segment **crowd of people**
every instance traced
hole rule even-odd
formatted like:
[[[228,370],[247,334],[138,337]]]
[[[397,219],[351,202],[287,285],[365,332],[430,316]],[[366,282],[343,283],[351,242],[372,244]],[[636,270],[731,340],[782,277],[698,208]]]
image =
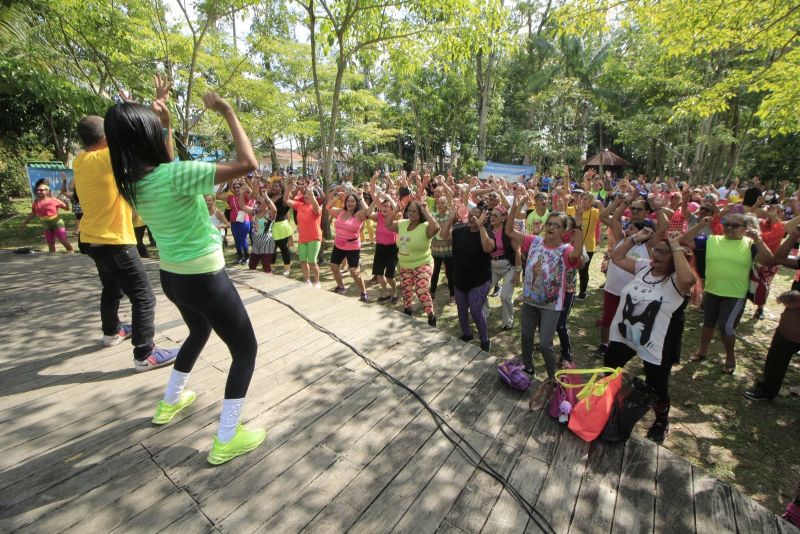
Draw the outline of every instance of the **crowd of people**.
[[[290,276],[294,250],[306,285],[320,289],[320,269],[330,269],[337,293],[346,293],[345,272],[350,274],[361,301],[370,301],[369,284],[378,290],[377,302],[402,305],[403,312],[413,316],[417,300],[430,326],[438,324],[434,299],[442,275],[447,280],[448,304],[456,307],[462,341],[473,341],[476,329],[481,349],[491,351],[488,295],[500,296],[500,331],[519,331],[519,352],[527,373],[534,375],[534,351],[538,346],[547,379],[552,380],[558,367],[573,359],[569,315],[592,288],[602,292],[602,310],[597,317],[601,342],[592,354],[609,367],[623,366],[637,354],[658,397],[649,437],[660,444],[669,431],[671,367],[680,360],[685,308],[691,303],[703,306],[703,327],[698,350],[687,359],[694,362],[710,357],[709,346],[717,330],[725,352],[722,371],[732,374],[736,369],[735,333],[749,298],[755,305],[755,319],[763,319],[772,280],[782,265],[797,270],[799,261],[791,254],[800,238],[800,200],[785,181],[777,191],[767,189],[759,180],[701,185],[589,170],[580,177],[534,177],[516,180],[377,171],[359,186],[348,180],[326,188],[314,177],[262,176],[249,141],[230,105],[213,92],[204,97],[205,105],[226,120],[236,146],[237,160],[218,164],[174,160],[168,106],[169,85],[156,78],[156,96],[149,108],[128,100],[112,106],[104,118],[89,116],[77,128],[85,149],[74,161],[74,187],[61,193],[81,208],[79,247],[95,261],[103,289],[100,304],[104,345],[111,346],[131,337],[137,372],[174,364],[163,398],[157,405],[153,423],[167,424],[196,397],[187,387],[191,371],[213,329],[227,345],[232,357],[219,424],[207,461],[216,465],[258,447],[265,438],[264,430],[247,430],[239,424],[255,361],[257,344],[248,314],[226,272],[222,243],[232,235],[237,265]],[[800,348],[800,274],[798,270],[792,290],[776,296],[784,309],[768,353],[763,378],[743,394],[752,401],[776,398],[792,355]],[[140,258],[146,229],[158,246],[161,286],[186,323],[190,333],[179,349],[157,348],[152,340],[155,299]],[[31,213],[22,224],[39,216],[51,252],[57,239],[71,251],[59,210],[68,208],[42,181],[36,187]],[[362,272],[362,251],[367,242],[375,242],[370,282]],[[117,312],[123,294],[132,302],[132,325],[122,325]],[[600,268],[603,278],[592,281],[589,267],[604,240],[606,245]],[[332,227],[332,246],[324,246],[325,225]],[[521,289],[520,304],[513,299],[516,287]],[[553,343],[557,334],[560,342],[558,358]]]

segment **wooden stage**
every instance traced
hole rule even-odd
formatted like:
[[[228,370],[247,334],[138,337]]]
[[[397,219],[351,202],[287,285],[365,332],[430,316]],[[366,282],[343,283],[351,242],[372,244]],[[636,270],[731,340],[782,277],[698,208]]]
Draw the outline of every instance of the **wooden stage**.
[[[268,439],[259,450],[219,467],[208,466],[205,459],[216,427],[229,360],[227,348],[213,335],[192,375],[189,387],[197,392],[197,401],[167,427],[156,427],[149,422],[169,376],[170,368],[139,374],[132,371],[130,343],[107,349],[99,347],[99,280],[89,257],[43,254],[20,256],[0,251],[0,419],[2,423],[0,466],[0,532],[297,532],[541,532],[497,481],[478,471],[439,431],[421,404],[399,386],[393,386],[347,347],[313,328],[292,310],[256,290],[290,305],[355,346],[425,398],[456,430],[539,511],[555,532],[700,532],[788,533],[797,531],[762,507],[666,450],[635,436],[621,446],[583,443],[545,414],[528,412],[527,397],[500,385],[494,357],[396,311],[311,288],[283,277],[233,270],[232,275],[247,306],[259,340],[257,367],[244,410],[248,426],[268,428]],[[147,263],[158,296],[156,343],[175,347],[187,333],[178,313],[159,290],[157,264]]]

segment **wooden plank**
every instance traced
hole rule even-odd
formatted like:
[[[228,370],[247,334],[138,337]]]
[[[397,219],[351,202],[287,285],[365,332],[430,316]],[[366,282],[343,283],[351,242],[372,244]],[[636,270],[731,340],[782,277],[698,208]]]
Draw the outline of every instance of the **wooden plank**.
[[[365,466],[345,488],[313,518],[306,528],[313,530],[338,530],[350,528],[366,508],[374,502],[376,495],[382,495],[388,482],[400,479],[416,484],[415,480],[397,474],[402,471],[413,470],[413,462],[423,451],[435,431],[435,426],[429,414],[423,411],[417,400],[409,396],[398,408],[386,417],[388,421],[365,431],[362,439],[354,441],[347,450],[343,444],[335,444],[346,433],[337,431],[333,442],[326,441],[326,446],[331,446],[350,461]],[[452,381],[435,379],[426,381],[418,390],[421,396],[438,409],[454,395],[447,391],[455,386]],[[433,375],[437,366],[434,353],[427,356],[421,363]],[[447,346],[441,356],[453,355]],[[463,362],[450,372],[455,376]],[[390,506],[401,506],[396,501],[392,500]],[[402,429],[405,421],[411,422]],[[442,378],[441,371],[435,377]]]
[[[149,456],[140,446],[122,452],[102,463],[97,463],[82,469],[75,469],[66,480],[53,482],[45,486],[47,490],[27,498],[16,497],[9,492],[0,499],[0,531],[9,532],[33,522],[40,516],[45,517],[49,512],[62,506],[69,500],[80,494],[102,486],[115,477],[124,476],[126,472],[133,469],[142,462],[149,463]]]
[[[652,533],[654,528],[657,460],[657,446],[650,441],[632,435],[626,443],[625,448],[615,511],[612,532]]]
[[[781,534],[800,534],[800,529],[792,524],[788,521],[779,516],[776,516],[777,531]]]
[[[722,483],[713,478],[699,468],[692,467],[693,481],[693,490],[695,521],[696,531],[700,533],[709,532],[732,533],[737,531],[736,526],[731,489],[728,485]]]
[[[655,532],[691,532],[695,531],[691,465],[666,449],[660,446],[658,450],[658,457],[656,483]]]
[[[167,534],[204,534],[218,531],[215,526],[206,518],[198,508],[193,508],[176,521],[157,532]]]
[[[525,510],[508,491],[503,490],[494,506],[481,531],[494,534],[508,534],[525,532],[527,526],[531,520]],[[535,503],[540,491],[548,470],[548,465],[542,461],[524,454],[520,454],[510,476],[509,481],[529,503]]]
[[[446,521],[467,532],[479,532],[486,521],[503,489],[502,485],[491,476],[476,469],[445,518]],[[510,448],[499,442],[495,442],[486,454],[485,461],[495,469],[501,476],[508,478],[519,454],[518,450]]]
[[[216,472],[209,473],[190,485],[190,490],[200,500],[207,503],[204,508],[210,517],[220,520],[228,516],[233,510],[231,506],[231,496],[241,495],[243,499],[260,491],[289,466],[301,459],[304,453],[336,432],[351,419],[381,396],[398,399],[392,388],[387,389],[382,382],[369,379],[355,394],[337,403],[329,403],[327,411],[321,416],[310,418],[297,430],[282,433],[284,437],[273,438],[272,442],[268,441],[267,446],[245,457],[241,463],[246,469],[245,473],[240,472],[233,479],[229,478],[230,472],[225,472],[221,481]],[[223,499],[213,498],[220,487],[224,487]],[[232,486],[227,483],[234,480],[236,484]],[[410,368],[402,372],[412,373]],[[381,356],[388,357],[390,353],[385,353]]]
[[[767,509],[760,505],[737,490],[732,488],[731,494],[735,516],[736,524],[738,532],[747,533],[772,534],[778,532],[775,515]]]
[[[557,445],[563,433],[563,430],[556,420],[550,417],[546,410],[542,410],[530,435],[530,437],[525,443],[523,452],[548,464],[552,462],[555,454]]]
[[[569,527],[582,480],[588,460],[589,444],[579,439],[566,429],[562,429],[561,440],[536,502],[536,508],[544,518],[551,525],[555,532],[566,532]]]
[[[610,532],[612,527],[625,445],[624,443],[611,444],[600,441],[595,441],[590,446],[588,466],[582,482],[575,509],[575,513],[569,532],[588,532],[605,533]]]

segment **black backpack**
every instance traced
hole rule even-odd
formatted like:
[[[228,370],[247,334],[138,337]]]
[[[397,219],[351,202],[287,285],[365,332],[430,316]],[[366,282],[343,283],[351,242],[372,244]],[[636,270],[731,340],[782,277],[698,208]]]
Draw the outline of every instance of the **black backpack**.
[[[635,376],[631,382],[623,384],[616,396],[609,419],[600,437],[601,440],[612,443],[622,442],[628,439],[636,423],[651,409],[657,398],[656,394],[651,386]]]

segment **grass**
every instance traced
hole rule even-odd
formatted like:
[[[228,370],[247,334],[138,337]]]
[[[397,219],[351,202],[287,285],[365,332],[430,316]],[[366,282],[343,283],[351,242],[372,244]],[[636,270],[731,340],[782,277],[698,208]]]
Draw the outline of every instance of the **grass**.
[[[800,362],[796,358],[789,368],[780,397],[775,402],[751,403],[740,395],[762,371],[767,350],[782,309],[773,298],[790,287],[793,273],[783,268],[775,278],[764,321],[753,320],[754,307],[749,303],[737,332],[737,369],[732,377],[723,373],[724,353],[718,338],[713,341],[706,361],[691,363],[686,360],[698,347],[702,321],[702,311],[691,304],[687,310],[681,363],[673,367],[670,383],[672,403],[671,432],[664,446],[723,481],[733,485],[774,512],[781,513],[786,501],[792,497],[800,476],[800,457],[797,440],[800,423],[800,398],[787,394],[788,387],[800,385]],[[575,303],[569,321],[574,357],[578,367],[594,367],[601,363],[590,355],[599,341],[599,332],[594,323],[600,316],[602,293],[598,288],[604,278],[599,269],[601,254],[597,253],[591,267],[590,290],[585,301]],[[29,203],[25,200],[17,202],[19,214],[15,219],[0,221],[0,248],[13,248],[27,246],[46,251],[39,224],[32,222],[26,230],[18,225],[29,209]],[[490,298],[492,313],[489,319],[493,355],[501,359],[519,355],[519,333],[516,327],[507,333],[500,330],[500,298]],[[455,305],[449,305],[445,279],[443,273],[435,301],[439,328],[455,336],[460,336]],[[362,266],[366,279],[370,279],[374,245],[365,245],[362,251]],[[323,289],[332,290],[335,285],[328,266],[324,264],[321,268]],[[625,367],[628,374],[644,375],[641,363],[636,358]],[[64,213],[71,241],[76,245],[74,217],[71,213]],[[358,291],[350,278],[344,277],[348,288],[345,298],[358,298]],[[231,268],[242,269],[247,267],[232,266],[236,254],[232,246],[223,250]],[[648,414],[635,431],[644,435],[652,420],[652,414]],[[293,262],[290,278],[302,280],[299,264]],[[368,288],[371,301],[379,296],[379,289],[373,286]],[[535,354],[535,365],[540,372],[544,367],[540,355]],[[417,302],[415,313],[422,320],[426,319]],[[327,258],[332,245],[326,243],[325,249]],[[157,251],[151,248],[151,255],[157,258]],[[400,302],[395,309],[403,309]]]

